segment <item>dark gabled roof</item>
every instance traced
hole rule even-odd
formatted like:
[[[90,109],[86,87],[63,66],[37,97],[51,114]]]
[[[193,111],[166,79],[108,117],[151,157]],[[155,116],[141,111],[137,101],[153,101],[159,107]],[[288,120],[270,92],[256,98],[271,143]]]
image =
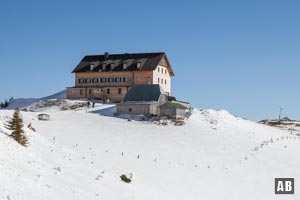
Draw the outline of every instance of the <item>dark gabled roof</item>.
[[[127,66],[126,71],[130,71],[137,70],[137,63],[138,63],[142,64],[140,70],[155,70],[157,66],[163,57],[165,57],[167,61],[168,65],[170,65],[165,53],[163,52],[156,52],[154,53],[136,53],[114,54],[108,54],[107,58],[104,53],[104,55],[95,55],[85,56],[72,72],[74,73],[81,72],[86,72],[91,71],[90,68],[91,65],[94,65],[94,70],[92,71],[98,72],[99,70],[103,71],[102,66],[102,64],[106,64],[106,70],[104,71],[124,71],[123,67],[123,63],[125,63],[126,61]],[[173,71],[171,67],[169,67],[170,74],[173,76],[174,75]],[[111,70],[111,65],[113,64],[115,65],[113,70]]]
[[[160,96],[162,93],[160,86],[158,84],[155,84],[151,85],[134,85],[126,94],[125,99],[124,97],[124,102],[145,102],[158,101]]]
[[[168,96],[167,99],[169,101],[176,101],[176,98],[173,96]]]
[[[171,102],[166,102],[166,103],[160,106],[160,107],[168,105],[172,107],[178,108],[181,109],[186,109],[188,108],[182,105],[182,104]]]

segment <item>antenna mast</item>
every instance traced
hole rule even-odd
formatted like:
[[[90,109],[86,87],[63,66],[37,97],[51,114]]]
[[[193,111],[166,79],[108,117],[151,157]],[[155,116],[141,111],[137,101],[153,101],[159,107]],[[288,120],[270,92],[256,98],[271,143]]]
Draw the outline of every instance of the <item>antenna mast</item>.
[[[283,109],[280,105],[279,119],[279,123],[281,120],[281,116]]]

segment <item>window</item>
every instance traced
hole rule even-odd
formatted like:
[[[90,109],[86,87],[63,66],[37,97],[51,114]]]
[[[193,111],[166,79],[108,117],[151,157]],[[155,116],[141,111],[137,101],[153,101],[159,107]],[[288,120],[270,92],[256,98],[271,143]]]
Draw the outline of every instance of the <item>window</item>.
[[[137,76],[137,81],[141,81],[141,77],[139,76]]]
[[[141,63],[139,62],[137,62],[137,69],[141,69]]]
[[[98,83],[98,78],[93,78],[92,81],[94,83]]]
[[[102,63],[102,70],[105,71],[106,69],[106,63]]]
[[[107,94],[110,94],[110,89],[108,88],[107,90]]]
[[[115,64],[113,62],[111,65],[111,70],[114,70],[115,66]]]
[[[163,79],[161,79],[161,84],[163,84]]]
[[[121,82],[122,78],[121,80],[121,77],[116,77],[115,80],[115,82]]]
[[[106,82],[106,78],[101,78],[100,81],[101,83],[105,83]]]
[[[132,108],[129,108],[128,111],[130,114],[132,112]]]
[[[80,95],[84,95],[84,89],[80,89]]]
[[[78,81],[78,83],[83,83],[84,81],[81,77]]]
[[[114,78],[112,77],[110,78],[108,78],[108,82],[114,82]]]
[[[122,88],[118,88],[118,94],[121,94],[122,92]]]
[[[167,69],[165,69],[165,74],[167,74]]]
[[[91,79],[90,78],[86,78],[88,79],[85,79],[86,83],[91,83]]]
[[[160,68],[158,66],[158,72],[160,72]]]
[[[128,82],[129,81],[129,77],[123,77],[123,82]]]
[[[93,89],[89,89],[88,92],[90,94],[94,93],[93,92]]]
[[[123,64],[123,69],[125,70],[127,67],[127,63],[125,61]]]
[[[165,78],[165,84],[167,84],[167,80]]]
[[[160,78],[158,78],[158,83],[160,83]]]
[[[151,80],[150,82],[151,78],[150,77],[146,77],[147,84],[151,84]]]

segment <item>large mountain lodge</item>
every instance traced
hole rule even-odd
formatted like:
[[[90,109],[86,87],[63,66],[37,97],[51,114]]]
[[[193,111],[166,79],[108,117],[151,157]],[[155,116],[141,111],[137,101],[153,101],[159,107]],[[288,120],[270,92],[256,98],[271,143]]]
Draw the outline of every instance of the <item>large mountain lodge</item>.
[[[140,53],[110,54],[106,52],[104,55],[85,56],[72,72],[75,73],[75,87],[67,87],[67,98],[72,99],[78,99],[82,98],[89,99],[108,99],[112,102],[121,102],[124,98],[127,92],[135,85],[158,84],[167,96],[171,96],[171,77],[175,75],[166,55],[164,52],[150,53]]]

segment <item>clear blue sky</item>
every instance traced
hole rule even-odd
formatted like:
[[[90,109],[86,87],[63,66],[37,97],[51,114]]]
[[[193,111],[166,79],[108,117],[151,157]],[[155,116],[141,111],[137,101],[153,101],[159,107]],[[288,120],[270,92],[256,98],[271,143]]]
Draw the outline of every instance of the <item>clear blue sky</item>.
[[[0,67],[1,71],[0,88],[0,100],[10,96],[19,97],[41,97],[54,93],[74,84],[74,79],[71,71],[85,55],[94,54],[101,54],[106,51],[112,53],[165,51],[175,72],[173,80],[173,94],[179,99],[191,102],[194,107],[205,108],[226,109],[236,115],[254,120],[277,117],[280,104],[284,109],[283,114],[300,120],[300,2],[295,0],[285,1],[279,0],[225,1],[221,0],[191,1],[133,1],[129,0],[111,1],[60,1],[56,0],[46,1],[13,1],[0,1]]]

